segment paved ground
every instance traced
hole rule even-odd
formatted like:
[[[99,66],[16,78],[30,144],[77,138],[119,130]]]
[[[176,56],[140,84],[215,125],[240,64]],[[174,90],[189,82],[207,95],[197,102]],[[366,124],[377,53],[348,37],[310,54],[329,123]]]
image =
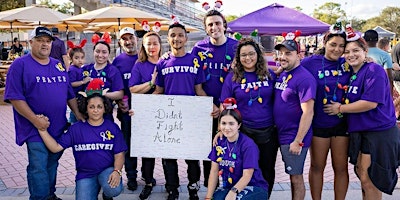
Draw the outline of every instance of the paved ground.
[[[26,173],[27,159],[26,146],[21,147],[15,144],[14,121],[13,123],[12,107],[8,105],[0,105],[0,138],[1,136],[0,145],[0,200],[17,200],[28,199],[29,193],[27,189]],[[74,161],[71,149],[65,151],[60,161],[60,165],[58,169],[57,191],[57,195],[63,199],[70,200],[74,199],[74,182],[75,174]],[[290,199],[290,191],[289,176],[284,173],[283,163],[278,152],[276,168],[276,181],[271,199]],[[154,175],[157,181],[157,185],[154,189],[153,193],[149,199],[165,199],[166,195],[163,186],[165,182],[160,159],[157,159]],[[324,176],[324,188],[323,199],[334,199],[333,190],[333,172],[330,159],[328,159],[327,167]],[[360,185],[353,172],[352,165],[349,165],[350,180],[349,191],[346,199],[361,199]],[[181,192],[180,199],[187,199],[188,197],[186,186],[187,182],[186,173],[186,165],[183,160],[178,160],[180,180],[181,186],[180,190]],[[133,192],[125,189],[123,194],[114,199],[120,200],[125,199],[137,199],[144,182],[138,178],[139,187],[137,191]],[[384,199],[400,199],[400,185],[398,182],[393,196],[384,195]],[[308,187],[309,155],[305,163],[304,177]],[[199,195],[205,197],[205,190],[203,187]],[[306,199],[311,199],[309,191],[307,189]],[[138,170],[142,164],[139,158]],[[138,177],[142,177],[139,172]]]

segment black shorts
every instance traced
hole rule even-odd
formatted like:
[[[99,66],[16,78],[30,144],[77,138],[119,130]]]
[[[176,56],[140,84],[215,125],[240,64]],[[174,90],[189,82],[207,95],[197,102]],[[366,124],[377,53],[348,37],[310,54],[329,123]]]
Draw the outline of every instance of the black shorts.
[[[333,137],[340,136],[348,137],[349,135],[346,122],[343,122],[331,128],[313,128],[313,136],[318,137],[325,138],[329,138]]]

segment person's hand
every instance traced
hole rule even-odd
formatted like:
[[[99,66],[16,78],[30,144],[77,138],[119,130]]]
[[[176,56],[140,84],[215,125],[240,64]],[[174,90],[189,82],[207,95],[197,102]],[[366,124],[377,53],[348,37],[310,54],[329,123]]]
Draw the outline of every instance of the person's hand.
[[[33,124],[38,130],[42,131],[46,131],[47,129],[50,125],[49,119],[48,117],[41,114],[37,114],[39,115],[36,115],[36,119],[35,119]]]
[[[166,60],[168,60],[170,57],[171,52],[169,51],[165,52],[162,56],[161,54],[161,59]]]
[[[230,190],[225,198],[225,200],[236,200],[237,194],[235,192],[231,191]]]
[[[400,69],[400,67],[398,63],[393,63],[393,70],[399,71]]]
[[[212,143],[214,148],[218,143],[218,139],[221,140],[223,139],[223,133],[220,131],[219,130],[213,139],[213,142]]]
[[[218,118],[220,114],[220,111],[218,107],[214,104],[213,105],[213,110],[211,114],[213,117],[214,118]]]
[[[336,115],[340,113],[340,109],[341,103],[336,102],[332,101],[331,100],[331,104],[328,104],[324,105],[323,111],[327,114],[330,115]]]
[[[125,104],[122,100],[117,101],[118,103],[118,108],[124,113],[128,112],[129,110],[129,105]]]
[[[129,112],[129,116],[133,116],[134,114],[134,110],[130,109],[132,110],[127,111]]]
[[[151,75],[152,76],[151,81],[153,84],[154,85],[156,81],[157,76],[158,74],[157,69],[155,66],[153,72]]]
[[[86,77],[82,80],[83,84],[87,84],[89,81],[90,83],[91,77]]]
[[[302,147],[299,142],[295,141],[294,140],[291,144],[290,142],[289,152],[296,155],[300,155],[301,153]]]
[[[371,57],[367,57],[365,58],[365,62],[371,63],[369,62],[375,62],[375,60]]]
[[[119,186],[121,180],[121,176],[115,171],[113,171],[110,175],[108,180],[108,184],[109,184],[111,188],[117,188],[115,187]]]

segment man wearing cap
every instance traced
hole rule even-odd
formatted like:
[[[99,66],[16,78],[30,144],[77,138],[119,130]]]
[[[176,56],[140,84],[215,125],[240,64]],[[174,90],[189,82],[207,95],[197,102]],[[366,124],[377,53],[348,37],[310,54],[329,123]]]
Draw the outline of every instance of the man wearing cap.
[[[131,125],[131,118],[128,113],[130,107],[129,103],[131,98],[131,94],[129,90],[129,80],[131,76],[131,71],[135,63],[138,58],[137,43],[137,38],[134,29],[129,27],[125,27],[120,30],[119,34],[120,36],[119,43],[124,52],[114,59],[112,64],[118,68],[123,77],[124,89],[124,96],[128,97],[128,101],[118,101],[118,110],[117,117],[121,123],[121,129],[124,135],[125,140],[128,146],[128,151],[125,155],[125,169],[127,176],[128,181],[127,183],[128,189],[133,191],[137,189],[137,180],[136,182],[137,174],[137,157],[130,157]]]
[[[375,62],[383,66],[389,79],[389,81],[391,88],[391,92],[393,95],[393,77],[392,73],[393,63],[391,58],[389,54],[383,50],[378,48],[377,46],[378,40],[378,35],[377,31],[373,30],[368,30],[364,33],[363,37],[367,43],[368,45],[368,55],[366,56],[373,58]]]
[[[281,146],[280,148],[285,166],[285,172],[290,175],[292,194],[292,199],[304,199],[305,195],[305,188],[303,176],[303,172],[304,164],[308,149],[311,145],[312,133],[311,124],[313,116],[314,102],[316,95],[316,82],[312,75],[304,68],[300,64],[300,52],[298,43],[293,39],[288,39],[274,47],[278,52],[278,59],[284,71],[280,75],[275,84],[275,94],[273,113],[278,133],[279,142]]]
[[[44,200],[59,199],[55,194],[56,177],[59,157],[60,158],[63,153],[52,153],[47,149],[39,135],[38,130],[48,130],[52,137],[56,139],[60,137],[64,132],[67,123],[66,114],[67,103],[80,121],[83,117],[79,112],[73,90],[69,82],[67,71],[59,61],[49,57],[50,53],[51,45],[54,39],[50,30],[40,26],[35,28],[29,36],[31,48],[31,53],[15,60],[11,66],[7,76],[7,81],[4,100],[13,104],[16,139],[16,143],[21,146],[26,143],[28,155],[27,178],[30,195],[30,199],[35,200]],[[47,117],[39,117],[39,115],[45,116]]]
[[[53,34],[54,40],[52,43],[50,57],[54,58],[60,61],[67,70],[68,71],[70,63],[69,64],[69,59],[66,53],[66,49],[64,41],[63,42],[60,38],[59,40],[59,32],[58,28],[53,27],[52,29],[51,27],[51,31]]]

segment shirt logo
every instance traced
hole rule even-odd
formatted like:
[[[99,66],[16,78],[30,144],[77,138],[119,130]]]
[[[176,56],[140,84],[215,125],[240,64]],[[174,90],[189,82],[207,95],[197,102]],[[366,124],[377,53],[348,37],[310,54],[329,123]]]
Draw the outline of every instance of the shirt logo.
[[[103,132],[100,133],[100,135],[103,139],[103,141],[110,140],[115,137],[108,129],[107,131]]]

